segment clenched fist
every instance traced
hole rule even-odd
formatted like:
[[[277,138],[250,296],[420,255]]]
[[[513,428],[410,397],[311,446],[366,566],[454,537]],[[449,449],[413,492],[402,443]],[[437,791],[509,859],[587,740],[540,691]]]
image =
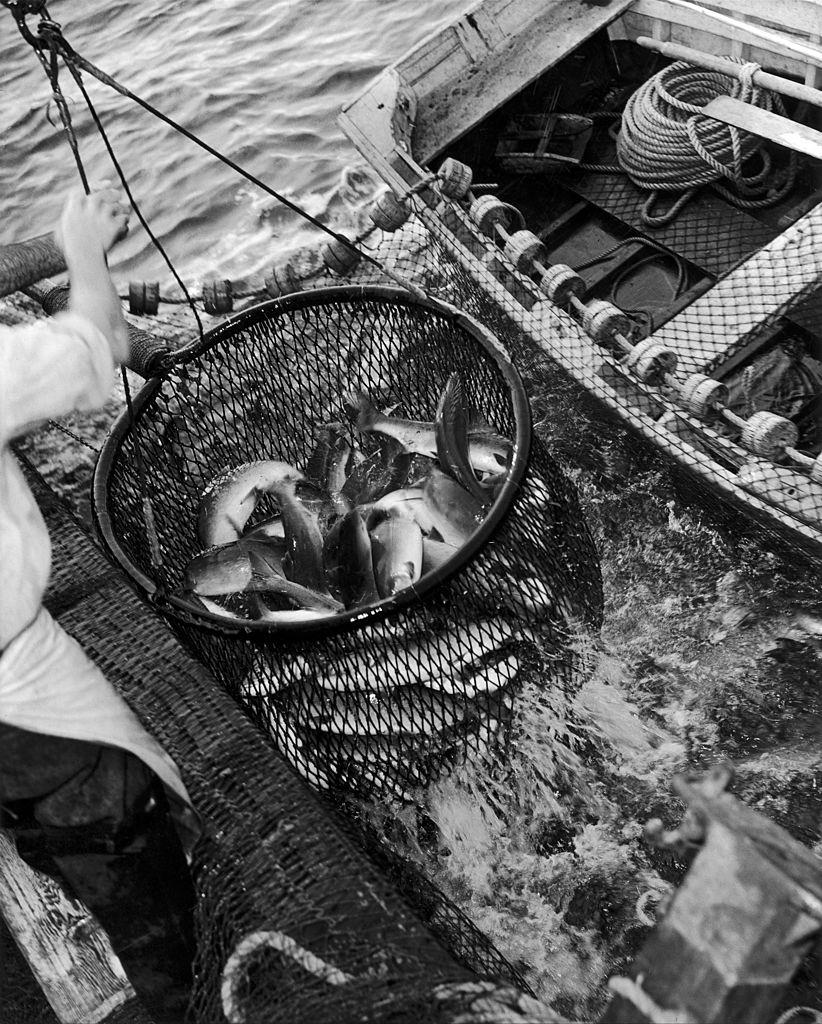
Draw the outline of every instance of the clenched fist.
[[[86,195],[80,189],[70,192],[67,198],[54,237],[68,261],[79,251],[98,248],[105,253],[127,233],[130,209],[120,191],[111,187],[109,182],[102,182],[100,188]]]

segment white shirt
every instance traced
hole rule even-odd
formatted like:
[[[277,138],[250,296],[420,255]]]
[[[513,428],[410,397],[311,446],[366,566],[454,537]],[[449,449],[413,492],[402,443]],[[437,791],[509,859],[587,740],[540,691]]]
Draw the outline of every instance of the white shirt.
[[[0,651],[36,617],[47,585],[51,563],[51,546],[46,525],[9,446],[11,440],[26,433],[46,419],[62,416],[76,409],[84,410],[102,406],[111,391],[114,363],[105,337],[87,318],[75,313],[61,313],[53,318],[22,327],[0,327]]]
[[[189,799],[175,764],[143,727],[134,713],[76,641],[56,623],[41,605],[51,568],[51,544],[43,518],[8,443],[43,421],[79,409],[91,409],[103,405],[112,387],[114,364],[106,338],[85,316],[63,312],[52,319],[21,328],[0,327],[0,721],[31,731],[123,747],[142,759],[184,802]]]

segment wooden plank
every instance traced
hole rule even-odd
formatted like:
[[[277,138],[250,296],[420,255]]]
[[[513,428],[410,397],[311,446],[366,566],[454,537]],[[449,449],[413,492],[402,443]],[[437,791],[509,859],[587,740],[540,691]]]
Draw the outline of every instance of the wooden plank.
[[[678,25],[723,36],[790,56],[818,62],[822,57],[819,48],[810,42],[809,36],[813,33],[818,34],[822,24],[817,13],[816,19],[804,25],[797,24],[799,17],[795,9],[798,0],[780,0],[778,9],[780,23],[794,25],[801,34],[793,36],[777,28],[772,28],[764,24],[758,24],[746,14],[744,19],[739,19],[719,10],[714,10],[688,0],[636,0],[631,12],[668,20],[674,25]]]
[[[769,330],[774,317],[781,314],[795,296],[801,297],[822,283],[822,246],[813,242],[822,235],[822,208],[821,204],[722,279],[707,293],[653,334],[655,340],[677,351],[682,372],[711,371],[764,330]]]
[[[665,39],[719,55],[734,54],[773,70],[804,77],[810,64],[822,65],[822,49],[809,38],[810,29],[800,37],[773,30],[750,21],[731,18],[680,0],[636,0],[634,6],[621,18],[620,29],[623,37],[634,39],[639,35],[654,35],[653,28],[658,21],[667,21],[669,29]]]
[[[397,72],[390,67],[371,83],[364,93],[343,108],[338,121],[350,139],[369,160],[377,154],[390,163],[392,155],[399,149],[406,153],[409,149],[411,132],[416,111],[416,102],[412,91],[405,86]]]
[[[822,160],[822,133],[785,117],[734,99],[729,96],[718,96],[704,107],[704,114],[723,123],[734,126],[793,150]]]
[[[759,22],[764,26],[784,33],[789,32],[802,36],[806,36],[811,33],[822,34],[822,5],[816,0],[772,0],[739,0],[731,5],[714,2],[700,4],[714,13],[736,18],[742,22]]]
[[[505,7],[500,7],[492,29],[488,16],[481,21],[471,12],[397,64],[398,73],[416,90],[418,106],[414,140],[414,156],[419,163],[424,164],[606,25],[630,6],[632,0],[606,0],[597,4],[569,3],[565,0],[511,0]]]
[[[8,832],[0,829],[0,910],[12,935],[59,1020],[68,1024],[97,1024],[132,1000],[136,1001],[136,994],[105,932],[81,901],[70,898],[55,880],[32,869],[18,855]]]

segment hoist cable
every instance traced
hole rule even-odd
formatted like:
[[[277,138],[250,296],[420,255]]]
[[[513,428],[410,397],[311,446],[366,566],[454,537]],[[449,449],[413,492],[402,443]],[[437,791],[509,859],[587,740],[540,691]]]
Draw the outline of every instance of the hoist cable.
[[[62,56],[58,43],[61,38],[59,25],[50,19],[44,3],[40,9],[45,16],[39,27],[40,45],[35,45],[34,49],[52,88],[52,96],[56,103],[85,193],[90,194],[90,187],[66,100],[59,83],[58,52]],[[143,512],[152,563],[158,565],[161,559],[153,511],[147,488],[147,478],[140,444],[135,445],[135,461],[143,499]],[[133,202],[125,177],[112,149],[107,136],[81,80],[80,73],[63,58],[71,74],[81,91],[129,198]],[[120,366],[129,418],[133,430],[135,418],[130,387],[125,368]],[[163,254],[176,279],[183,284],[134,203],[138,217],[154,242]],[[16,21],[22,32],[24,19],[14,11]],[[192,301],[191,304],[202,336],[202,325]],[[54,421],[49,421],[54,427],[69,432],[63,427]],[[92,448],[84,439],[77,437],[82,443]],[[49,54],[47,59],[43,51],[47,46]],[[27,29],[23,36],[30,40]]]
[[[83,97],[130,203],[141,225],[162,257],[183,293],[185,301],[191,309],[197,324],[200,340],[204,335],[203,324],[193,298],[163,246],[151,229],[136,200],[114,151],[107,133],[86,89],[79,71],[69,64],[69,70]]]

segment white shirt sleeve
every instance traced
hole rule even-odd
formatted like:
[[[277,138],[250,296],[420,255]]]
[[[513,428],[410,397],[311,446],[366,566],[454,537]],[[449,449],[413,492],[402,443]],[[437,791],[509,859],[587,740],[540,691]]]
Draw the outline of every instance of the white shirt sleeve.
[[[0,327],[0,445],[25,433],[43,420],[60,417],[76,409],[92,409],[103,405],[111,390],[114,364],[109,345],[104,335],[89,319],[77,313],[63,312],[52,318],[24,326]]]

